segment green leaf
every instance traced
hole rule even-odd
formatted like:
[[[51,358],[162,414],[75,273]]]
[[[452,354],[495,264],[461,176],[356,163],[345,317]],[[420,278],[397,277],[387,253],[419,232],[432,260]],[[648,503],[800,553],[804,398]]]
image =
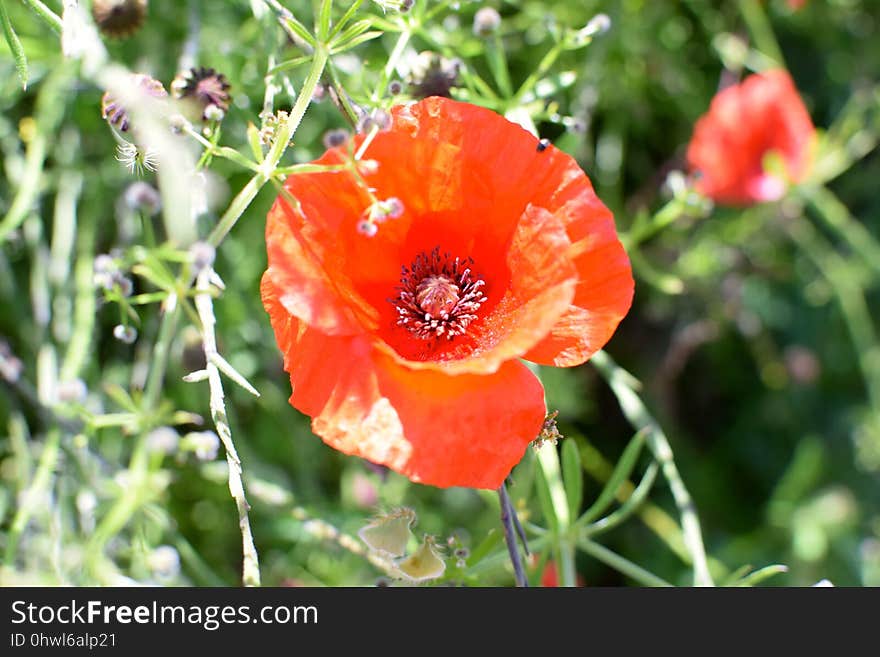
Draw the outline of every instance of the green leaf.
[[[365,42],[382,36],[384,33],[380,31],[371,31],[359,35],[346,42],[341,46],[334,46],[331,50],[331,54],[337,54],[351,49]]]
[[[490,554],[501,542],[503,538],[503,532],[493,529],[488,534],[484,540],[475,548],[472,550],[471,554],[467,560],[468,567],[473,567]]]
[[[597,499],[584,513],[579,519],[577,523],[587,523],[599,517],[615,499],[618,489],[629,477],[634,468],[644,446],[648,433],[648,429],[642,429],[634,435],[614,469],[611,476]]]
[[[583,498],[583,476],[579,450],[573,439],[563,440],[561,457],[563,480],[571,516],[576,515],[580,508]]]
[[[641,481],[629,497],[617,510],[605,517],[587,526],[584,531],[585,536],[592,536],[609,530],[619,525],[639,509],[645,500],[653,485],[659,470],[659,465],[655,461],[647,469]]]
[[[248,122],[247,133],[247,139],[253,155],[257,162],[261,162],[264,156],[260,140],[260,131],[252,122]]]
[[[117,384],[106,384],[104,387],[105,394],[120,407],[135,414],[140,413],[140,408],[134,401],[127,391]]]
[[[316,42],[314,38],[305,26],[292,16],[286,16],[282,19],[288,29],[302,39],[311,46],[314,47]]]
[[[744,577],[737,582],[732,586],[745,587],[749,587],[754,586],[778,574],[784,573],[788,572],[788,567],[781,564],[774,564],[760,569]]]
[[[328,45],[331,51],[344,46],[347,41],[356,37],[370,29],[372,26],[372,20],[364,19],[353,23],[346,29],[337,35],[330,41]]]
[[[0,22],[7,42],[14,59],[17,72],[23,88],[26,91],[28,80],[28,68],[26,56],[22,45],[12,26],[11,21],[6,10],[5,0],[0,0]]]

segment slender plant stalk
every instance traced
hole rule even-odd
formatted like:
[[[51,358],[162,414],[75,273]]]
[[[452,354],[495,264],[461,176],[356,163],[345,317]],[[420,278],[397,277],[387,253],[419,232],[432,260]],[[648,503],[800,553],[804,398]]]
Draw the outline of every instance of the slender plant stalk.
[[[660,587],[671,587],[670,583],[599,544],[582,537],[578,542],[578,547],[598,560],[645,586]]]
[[[61,433],[59,429],[53,428],[49,432],[40,457],[33,480],[25,492],[7,533],[4,561],[5,567],[10,568],[14,566],[18,545],[22,534],[35,510],[40,507],[42,494],[51,486],[51,476],[55,468],[58,458]]]
[[[764,9],[759,0],[739,0],[740,11],[751,35],[758,49],[766,56],[772,59],[780,66],[785,66],[784,58]]]
[[[832,231],[877,274],[880,274],[880,243],[858,220],[851,215],[848,209],[830,190],[823,186],[812,187],[804,186],[798,190],[814,210],[816,215],[828,229]]]
[[[60,35],[62,30],[62,20],[53,10],[39,0],[21,0],[26,4],[57,34]]]
[[[699,586],[712,586],[713,582],[709,569],[699,521],[693,501],[677,469],[669,442],[656,420],[651,416],[633,388],[637,382],[630,374],[621,368],[604,352],[600,351],[592,358],[592,362],[602,374],[612,389],[626,417],[636,429],[649,428],[648,443],[668,482],[681,519],[681,523],[684,539],[692,558],[694,574],[694,585]]]
[[[14,59],[17,72],[23,89],[27,89],[28,77],[28,67],[26,55],[22,45],[17,35],[14,30],[5,5],[5,0],[0,0],[0,23],[6,40]]]
[[[813,263],[830,285],[838,301],[856,353],[856,357],[862,374],[870,402],[876,412],[880,414],[880,348],[870,309],[858,280],[851,272],[850,266],[818,232],[811,224],[801,217],[789,219],[786,225],[787,231],[801,250]]]
[[[512,506],[510,498],[504,482],[498,489],[501,514],[501,519],[505,540],[510,558],[514,571],[515,580],[518,587],[528,587],[528,582],[518,544],[518,533],[515,526],[515,511]]]
[[[328,53],[323,44],[318,44],[315,51],[311,69],[287,120],[279,129],[273,144],[261,166],[260,172],[256,173],[235,198],[207,239],[208,243],[215,247],[219,245],[248,207],[266,182],[271,179],[292,137],[301,122],[311,100],[328,60]]]
[[[561,586],[572,587],[576,585],[575,550],[575,533],[572,523],[572,516],[562,478],[559,458],[556,446],[548,442],[537,452],[537,463],[542,472],[547,484],[555,517],[554,547]]]
[[[209,405],[217,433],[224,446],[229,473],[228,482],[230,492],[238,511],[243,550],[243,560],[242,581],[245,586],[260,586],[260,573],[258,556],[254,543],[248,513],[250,507],[246,499],[241,477],[242,471],[241,462],[234,445],[226,411],[222,381],[214,357],[218,355],[214,328],[216,323],[210,289],[211,268],[205,268],[197,276],[195,304],[202,324],[202,336],[210,395]]]

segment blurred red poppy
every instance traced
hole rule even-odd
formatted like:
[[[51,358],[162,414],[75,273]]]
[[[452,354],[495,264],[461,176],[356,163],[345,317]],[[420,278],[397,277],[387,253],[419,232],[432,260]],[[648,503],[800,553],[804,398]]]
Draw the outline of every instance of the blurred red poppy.
[[[541,576],[541,587],[550,588],[559,587],[559,576],[555,561],[547,561]],[[576,578],[576,586],[581,587],[585,587],[585,580],[583,576],[577,573]]]
[[[605,344],[630,306],[634,288],[629,261],[617,237],[611,213],[596,196],[588,179],[572,158],[553,147],[541,148],[534,136],[487,109],[434,96],[414,104],[393,108],[391,129],[378,133],[356,164],[347,145],[329,149],[317,162],[337,169],[288,177],[285,187],[296,202],[279,195],[267,218],[268,267],[260,291],[292,382],[291,404],[312,418],[312,430],[333,448],[385,465],[419,483],[497,489],[540,430],[546,413],[542,385],[519,358],[547,365],[580,365]],[[357,135],[350,146],[358,150],[365,138]]]
[[[698,120],[687,153],[687,158],[692,169],[698,174],[697,190],[721,204],[741,206],[781,199],[788,183],[800,182],[808,174],[811,163],[815,130],[808,113],[788,73],[780,69],[750,76],[743,82],[720,91],[712,101],[709,112]],[[780,155],[784,168],[785,178],[765,170],[765,156],[772,152]]]

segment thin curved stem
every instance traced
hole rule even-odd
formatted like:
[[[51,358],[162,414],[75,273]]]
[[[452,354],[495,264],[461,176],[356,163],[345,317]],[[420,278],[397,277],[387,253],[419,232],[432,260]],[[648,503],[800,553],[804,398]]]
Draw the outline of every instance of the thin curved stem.
[[[513,566],[516,585],[519,587],[528,587],[528,582],[518,544],[517,539],[519,533],[516,528],[517,522],[515,512],[512,506],[510,498],[504,482],[498,489],[501,512],[501,520],[504,532],[505,541],[507,546],[511,562]]]

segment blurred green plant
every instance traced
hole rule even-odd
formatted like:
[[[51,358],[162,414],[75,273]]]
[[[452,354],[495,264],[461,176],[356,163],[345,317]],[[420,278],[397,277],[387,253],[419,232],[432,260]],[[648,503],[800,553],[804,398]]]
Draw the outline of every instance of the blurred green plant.
[[[527,538],[526,578],[537,585],[551,561],[560,584],[721,585],[754,585],[787,571],[776,583],[879,584],[880,359],[874,315],[880,267],[877,140],[880,136],[880,43],[872,0],[832,0],[792,11],[785,2],[683,3],[512,0],[492,4],[496,15],[474,2],[375,2],[283,1],[153,3],[143,29],[127,40],[103,39],[79,2],[0,2],[0,20],[10,55],[0,53],[0,143],[0,390],[0,537],[3,584],[365,584],[400,575],[400,566],[355,537],[376,510],[411,508],[423,540],[407,537],[404,583],[510,584],[514,578],[500,517],[512,511]],[[489,491],[423,488],[326,449],[286,401],[288,384],[258,297],[259,278],[265,267],[262,218],[285,177],[311,170],[329,130],[375,128],[375,111],[438,90],[492,108],[576,156],[615,215],[637,275],[637,304],[610,346],[623,368],[603,352],[581,369],[539,371],[566,438],[529,451],[509,480],[509,505]],[[692,190],[681,154],[696,118],[705,111],[721,76],[786,62],[821,130],[813,176],[781,202],[739,211],[714,208]],[[228,110],[192,122],[177,116],[177,106],[133,90],[127,70],[166,80],[199,64],[222,72],[232,85]],[[117,95],[143,133],[111,133],[99,113],[104,90]],[[158,171],[137,182],[115,158],[117,144],[142,163],[149,154],[139,139],[157,151]]]

